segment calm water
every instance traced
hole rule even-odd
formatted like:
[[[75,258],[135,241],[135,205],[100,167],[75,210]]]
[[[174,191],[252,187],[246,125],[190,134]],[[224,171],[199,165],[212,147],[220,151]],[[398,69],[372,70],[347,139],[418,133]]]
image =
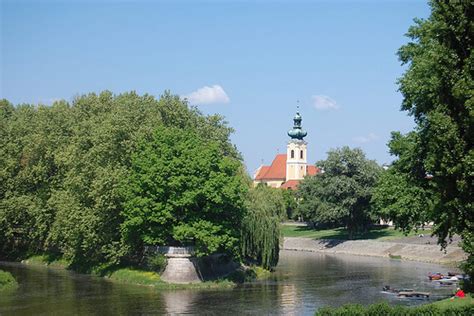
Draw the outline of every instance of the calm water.
[[[217,315],[246,314],[265,315],[270,314],[311,315],[319,308],[326,305],[338,306],[347,302],[367,304],[384,300],[394,304],[414,305],[428,302],[428,300],[401,299],[379,292],[384,284],[399,288],[410,288],[432,292],[431,301],[451,295],[454,286],[440,287],[428,281],[426,276],[428,272],[446,271],[448,269],[439,265],[374,258],[347,256],[335,256],[301,252],[282,251],[280,262],[274,275],[270,280],[245,285],[234,289],[214,290],[187,290],[159,291],[146,287],[117,284],[101,279],[59,270],[28,266],[20,264],[0,262],[0,268],[11,272],[21,285],[17,291],[0,294],[0,315],[111,315],[196,314]]]

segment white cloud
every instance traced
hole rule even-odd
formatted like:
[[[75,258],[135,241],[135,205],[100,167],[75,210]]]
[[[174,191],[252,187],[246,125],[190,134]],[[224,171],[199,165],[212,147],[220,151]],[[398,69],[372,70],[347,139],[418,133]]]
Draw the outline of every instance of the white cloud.
[[[229,103],[230,99],[224,90],[220,85],[214,85],[210,86],[205,86],[196,90],[196,91],[192,92],[188,95],[184,96],[191,104],[197,104],[201,105],[205,104],[224,103]]]
[[[311,97],[313,106],[318,110],[335,110],[339,109],[339,107],[335,100],[334,100],[328,96],[322,95],[314,95]]]
[[[43,98],[39,99],[38,104],[41,104],[50,106],[56,102],[58,101],[65,100],[62,98],[58,98],[54,97],[56,98]]]
[[[362,136],[354,137],[353,140],[354,142],[359,143],[366,143],[374,141],[380,139],[378,138],[380,137],[373,133],[370,133],[366,136]]]

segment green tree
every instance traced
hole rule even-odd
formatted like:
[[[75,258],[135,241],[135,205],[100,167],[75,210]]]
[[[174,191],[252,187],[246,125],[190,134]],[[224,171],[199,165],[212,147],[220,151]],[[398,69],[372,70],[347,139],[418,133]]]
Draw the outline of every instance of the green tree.
[[[281,190],[283,199],[285,204],[286,214],[286,219],[293,219],[297,218],[295,213],[298,205],[296,198],[296,196],[295,191],[291,190]]]
[[[237,255],[241,221],[244,214],[244,201],[246,186],[244,179],[240,175],[242,166],[239,160],[224,155],[218,143],[201,138],[195,131],[175,128],[158,128],[151,138],[146,138],[141,141],[137,152],[132,155],[132,164],[131,173],[123,185],[124,199],[124,208],[122,214],[124,221],[121,226],[123,240],[136,249],[140,249],[145,245],[181,245],[192,244],[196,246],[198,255],[205,255],[219,251]]]
[[[330,150],[326,160],[316,163],[324,172],[313,177],[307,177],[299,184],[297,195],[299,199],[298,212],[306,219],[318,224],[335,225],[333,226],[343,225],[348,229],[349,238],[354,238],[356,234],[365,231],[374,220],[370,202],[374,186],[381,172],[381,168],[375,161],[366,159],[365,155],[361,149],[351,149],[347,146],[340,149]]]
[[[430,177],[425,174],[423,170],[422,154],[420,150],[418,133],[413,132],[403,135],[397,132],[393,132],[391,141],[388,143],[390,153],[398,157],[387,170],[383,172],[373,194],[372,200],[379,216],[386,220],[392,220],[396,227],[408,232],[414,228],[421,227],[430,221],[434,207],[438,201],[438,197]]]
[[[123,244],[120,227],[123,221],[121,214],[124,201],[119,187],[131,172],[132,156],[142,139],[152,136],[155,129],[160,126],[178,126],[184,130],[194,130],[201,138],[210,139],[216,144],[220,153],[238,160],[240,156],[228,139],[232,130],[220,116],[205,116],[196,109],[190,107],[183,100],[167,91],[158,99],[149,95],[138,95],[134,92],[115,95],[108,91],[89,94],[76,97],[71,103],[59,101],[50,106],[25,104],[14,106],[5,100],[0,100],[0,237],[0,256],[14,257],[45,252],[65,257],[75,267],[80,269],[103,262],[118,263],[129,251],[128,245]]]
[[[405,165],[402,171],[404,179],[411,179],[410,183],[424,191],[428,180],[435,193],[431,202],[434,206],[428,211],[429,219],[435,223],[434,232],[438,237],[441,245],[446,246],[447,240],[455,234],[460,234],[463,240],[463,247],[469,255],[467,272],[474,277],[474,215],[472,202],[474,166],[474,151],[473,146],[474,130],[474,81],[473,77],[474,61],[473,45],[474,33],[474,6],[471,1],[430,1],[431,15],[427,20],[415,19],[415,25],[410,28],[407,35],[410,39],[409,43],[401,47],[398,53],[401,63],[408,66],[406,71],[399,81],[399,87],[404,97],[402,109],[414,117],[417,127],[412,133],[416,135],[411,142],[416,148],[417,158],[413,161],[403,161],[398,164]],[[416,224],[417,218],[398,224],[403,227]],[[412,154],[396,153],[401,161]],[[397,138],[391,141],[396,142]]]
[[[242,255],[244,259],[262,266],[267,269],[274,267],[278,262],[279,258],[280,236],[280,221],[285,218],[286,213],[285,202],[281,190],[272,188],[265,185],[258,185],[257,187],[250,189],[246,202],[246,206],[247,212],[243,221],[242,229],[241,246]]]

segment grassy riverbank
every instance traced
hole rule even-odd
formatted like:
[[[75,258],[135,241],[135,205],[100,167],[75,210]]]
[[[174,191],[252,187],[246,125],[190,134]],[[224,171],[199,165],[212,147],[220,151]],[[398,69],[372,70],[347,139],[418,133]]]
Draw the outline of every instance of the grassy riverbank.
[[[158,273],[135,267],[121,267],[106,266],[102,267],[96,267],[92,268],[89,274],[104,278],[109,281],[126,284],[146,286],[150,286],[159,289],[206,289],[231,288],[241,283],[248,282],[254,280],[260,280],[268,278],[272,273],[268,270],[255,266],[247,267],[244,269],[239,269],[227,277],[214,280],[196,283],[182,284],[171,284],[163,281]],[[27,258],[21,262],[30,265],[36,265],[50,267],[60,269],[70,269],[68,262],[66,260],[59,258],[54,259],[46,255],[38,255]]]
[[[223,278],[219,278],[215,280],[184,284],[173,284],[162,281],[160,276],[157,272],[148,271],[132,268],[117,268],[106,272],[102,272],[100,275],[111,281],[128,284],[151,286],[158,289],[214,289],[231,288],[236,286],[239,284],[256,280],[263,280],[268,278],[271,276],[271,272],[260,267],[254,266],[243,268],[238,269],[229,275]]]
[[[16,289],[18,286],[18,284],[14,277],[8,272],[1,270],[0,271],[0,291]]]
[[[38,265],[47,266],[53,268],[66,269],[69,267],[69,263],[65,260],[61,258],[53,258],[49,256],[45,255],[35,255],[21,261],[22,263],[32,265]]]
[[[431,304],[444,309],[452,307],[453,307],[474,306],[474,298],[472,294],[467,294],[465,298],[462,299],[456,298],[455,299],[449,298],[443,300],[437,301]]]
[[[381,303],[364,306],[357,304],[348,304],[337,308],[325,307],[317,311],[314,315],[321,316],[346,316],[383,315],[391,316],[390,315],[404,316],[427,315],[433,316],[442,315],[465,315],[467,316],[474,315],[474,300],[471,295],[467,295],[466,298],[460,299],[450,299],[450,298],[432,303],[415,307],[408,307],[392,305],[385,303]]]
[[[159,289],[190,289],[231,288],[237,284],[227,279],[222,279],[197,283],[183,284],[172,284],[162,281],[159,274],[155,272],[129,268],[120,268],[105,274],[104,277],[109,280],[115,282],[127,284],[150,286]]]
[[[301,237],[315,239],[325,239],[344,240],[348,240],[349,238],[346,228],[340,228],[317,230],[307,226],[283,225],[281,229],[283,237]],[[389,227],[378,227],[372,229],[366,233],[357,235],[355,239],[367,239],[385,241],[392,239],[397,239],[409,236],[415,236],[422,233],[428,235],[432,232],[429,230],[415,232],[411,232],[407,235],[400,231]]]

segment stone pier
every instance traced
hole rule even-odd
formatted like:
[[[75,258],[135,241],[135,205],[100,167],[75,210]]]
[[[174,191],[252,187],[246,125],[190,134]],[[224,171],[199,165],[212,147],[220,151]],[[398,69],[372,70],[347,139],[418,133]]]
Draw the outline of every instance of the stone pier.
[[[166,282],[171,283],[185,284],[190,283],[196,283],[201,282],[201,278],[199,274],[196,262],[196,258],[194,258],[194,247],[173,247],[161,246],[154,249],[151,246],[148,250],[153,250],[163,254],[167,257],[167,264],[165,270],[161,275],[161,279]]]
[[[197,266],[194,258],[189,255],[179,254],[166,254],[167,260],[167,265],[165,270],[161,276],[162,280],[169,283],[196,283],[201,282],[201,278],[199,277],[198,272],[196,268]]]
[[[192,283],[198,283],[204,281],[214,280],[218,278],[223,277],[236,270],[240,265],[232,260],[228,257],[222,254],[215,254],[199,258],[194,257],[195,252],[194,247],[179,247],[157,246],[147,246],[146,251],[164,254],[167,258],[167,264],[165,270],[161,275],[162,280],[169,283],[185,284]]]

